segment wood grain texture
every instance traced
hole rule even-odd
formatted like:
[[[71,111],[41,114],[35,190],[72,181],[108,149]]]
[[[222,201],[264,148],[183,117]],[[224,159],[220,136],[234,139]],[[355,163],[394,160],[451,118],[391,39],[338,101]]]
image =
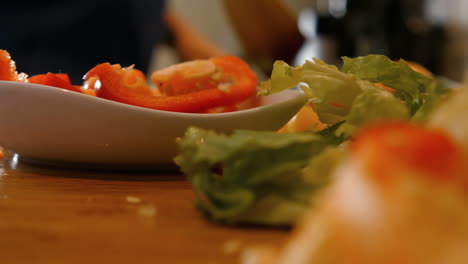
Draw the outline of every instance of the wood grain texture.
[[[175,173],[138,173],[104,172],[56,169],[33,166],[15,162],[6,157],[0,170],[0,260],[1,264],[18,263],[88,263],[202,263],[206,264],[225,263],[239,263],[239,256],[243,249],[258,245],[275,245],[284,240],[288,233],[284,230],[253,228],[235,228],[218,225],[204,219],[193,206],[193,194],[189,184],[182,175]]]

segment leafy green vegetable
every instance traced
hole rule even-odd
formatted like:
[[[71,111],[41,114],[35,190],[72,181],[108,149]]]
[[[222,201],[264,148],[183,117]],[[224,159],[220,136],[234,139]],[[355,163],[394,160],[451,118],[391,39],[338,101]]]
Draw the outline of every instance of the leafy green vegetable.
[[[344,120],[356,96],[360,94],[365,89],[373,85],[365,83],[353,76],[339,71],[335,66],[327,65],[323,61],[315,59],[315,62],[307,61],[303,66],[292,67],[281,61],[275,62],[270,80],[266,82],[262,83],[262,95],[270,94],[294,87],[303,82],[308,86],[302,85],[301,87],[308,96],[312,98],[317,113],[321,121],[329,124],[333,124],[338,122]]]
[[[430,115],[434,110],[438,108],[438,106],[448,98],[455,90],[454,88],[440,86],[438,83],[433,83],[428,89],[424,97],[424,103],[412,117],[411,120],[417,123],[422,123],[427,122],[430,117]]]
[[[322,122],[329,124],[335,124],[341,121],[346,121],[337,132],[348,137],[364,125],[381,120],[396,119],[423,121],[445,96],[450,90],[440,86],[436,80],[415,71],[403,60],[395,62],[382,55],[368,55],[368,56],[353,58],[343,57],[344,64],[340,72],[335,66],[328,65],[321,60],[307,61],[304,65],[293,67],[281,61],[275,62],[271,78],[269,81],[262,83],[262,89],[260,93],[264,95],[274,93],[300,85],[301,89],[309,96],[314,104],[314,109]],[[395,93],[391,93],[381,87],[373,84],[380,83],[394,89]]]
[[[317,155],[329,145],[325,137],[312,133],[294,133],[282,134],[274,132],[236,131],[230,136],[220,134],[191,126],[187,131],[184,137],[178,140],[180,152],[175,161],[193,184],[196,196],[196,206],[212,218],[227,223],[252,223],[272,225],[289,225],[309,206],[311,195],[322,187],[326,180],[317,183],[317,181],[309,182],[307,177],[302,171],[308,164],[311,158]]]
[[[391,119],[400,119],[424,122],[428,116],[450,92],[435,80],[414,71],[404,61],[394,62],[384,56],[371,55],[352,59],[344,57],[344,65],[341,71],[336,67],[317,59],[307,61],[304,65],[293,67],[282,61],[275,62],[271,79],[263,83],[260,94],[267,95],[298,86],[310,97],[314,108],[321,121],[329,127],[317,133],[308,132],[281,134],[275,132],[237,131],[229,136],[193,127],[187,130],[185,136],[177,140],[181,151],[174,160],[192,183],[196,196],[196,206],[214,220],[230,223],[251,223],[267,225],[290,225],[313,202],[313,198],[329,183],[331,172],[343,157],[346,151],[342,143],[353,136],[359,129],[369,123]],[[381,83],[394,89],[393,93],[373,83]]]
[[[322,136],[324,139],[326,143],[327,141],[329,145],[336,146],[340,145],[340,144],[348,139],[344,134],[340,134],[336,133],[336,132],[341,125],[345,123],[345,121],[341,121],[322,130],[317,133]]]
[[[361,75],[369,79],[385,79],[390,78],[397,67],[393,64],[383,60],[378,56],[371,56],[366,59],[359,58],[355,61],[348,58],[345,59],[345,70],[355,73],[360,69],[368,73],[350,74],[339,71],[336,67],[327,65],[321,60],[308,61],[303,66],[292,67],[283,62],[276,62],[272,74],[271,80],[262,84],[262,94],[269,94],[293,87],[301,83],[306,83],[301,88],[310,96],[314,104],[314,108],[321,121],[328,124],[335,124],[346,120],[337,131],[338,135],[349,137],[355,133],[359,128],[371,122],[387,119],[410,119],[410,109],[400,98],[368,81],[357,78]],[[369,65],[375,65],[381,67],[390,67],[387,74],[379,75],[383,70],[378,71]]]
[[[337,130],[337,134],[342,135],[349,138],[353,135],[362,127],[367,124],[385,119],[388,120],[407,120],[411,117],[408,109],[404,102],[395,97],[390,93],[384,90],[370,90],[370,91],[363,93],[356,97],[351,107],[351,110],[346,117],[346,122]]]
[[[342,70],[343,72],[352,74],[360,79],[367,80],[374,83],[381,83],[396,90],[395,95],[407,103],[413,115],[425,101],[423,99],[428,87],[431,86],[434,81],[433,79],[412,69],[406,61],[402,60],[395,62],[382,55],[368,55],[368,56],[353,58],[343,57],[344,64]]]

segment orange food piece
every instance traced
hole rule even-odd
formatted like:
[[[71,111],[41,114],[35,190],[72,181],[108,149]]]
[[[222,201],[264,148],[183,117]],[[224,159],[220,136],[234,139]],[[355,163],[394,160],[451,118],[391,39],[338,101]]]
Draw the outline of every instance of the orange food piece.
[[[85,80],[83,85],[81,88],[81,92],[89,95],[96,96],[96,92],[95,88],[99,86],[101,84],[97,83],[98,81],[98,77],[92,77],[86,80]]]
[[[422,74],[432,78],[433,76],[431,72],[426,68],[419,64],[414,62],[406,61],[406,62],[413,70],[418,72]],[[395,89],[392,88],[384,85],[380,83],[374,83],[374,85],[381,87],[390,92],[395,92]]]
[[[132,67],[123,68],[122,70],[125,74],[124,78],[122,82],[126,83],[126,88],[132,92],[141,94],[146,96],[153,95],[153,91],[150,88],[147,83],[146,77],[142,71],[136,69]],[[101,83],[98,76],[94,76],[86,79],[83,86],[81,90],[83,93],[94,96],[97,96],[97,92],[96,89],[100,89]],[[121,67],[118,66],[114,68]]]
[[[19,76],[16,70],[16,66],[14,61],[12,60],[10,54],[5,50],[1,50],[0,48],[0,80],[11,81],[20,81],[20,80]]]
[[[384,85],[381,83],[374,83],[374,85],[378,86],[388,91],[389,92],[393,92],[391,93],[395,92],[395,89],[389,87]]]
[[[139,70],[132,67],[130,67],[129,71],[125,76],[124,78],[124,82],[129,86],[126,86],[134,92],[137,93],[144,95],[153,95],[153,92],[148,85],[146,77],[143,72]]]
[[[183,94],[205,89],[213,88],[217,85],[216,78],[216,73],[221,77],[222,73],[217,71],[216,65],[212,61],[206,60],[195,60],[174,65],[152,73],[151,79],[156,86],[160,95],[170,96]]]
[[[202,75],[194,79],[192,75],[170,75],[163,85],[172,86],[172,88],[163,89],[160,96],[154,94],[146,95],[136,91],[135,86],[143,85],[147,81],[140,78],[127,77],[130,74],[127,68],[123,68],[119,65],[112,65],[108,63],[104,63],[96,66],[85,75],[85,79],[89,79],[96,76],[99,80],[99,84],[96,88],[96,94],[100,97],[124,103],[154,109],[178,112],[204,112],[211,108],[222,106],[228,106],[246,99],[255,94],[257,83],[257,78],[254,72],[249,68],[247,64],[238,58],[231,56],[223,56],[213,58],[208,60],[216,65],[216,71],[215,75]],[[202,82],[207,85],[201,89],[195,89],[198,82]],[[177,86],[184,82],[189,86]]]
[[[29,82],[31,83],[35,83],[42,84],[47,81],[46,78],[48,74],[52,74],[50,73],[46,74],[41,74],[35,75],[28,78]],[[54,74],[55,76],[61,79],[66,82],[71,83],[68,74],[58,73],[60,74]]]
[[[29,78],[29,82],[39,84],[51,86],[68,90],[77,92],[81,92],[81,89],[79,87],[72,85],[72,84],[69,78],[68,74],[58,74],[52,73],[48,72],[50,73],[44,74],[35,75]]]
[[[420,64],[416,63],[417,62],[406,61],[408,64],[413,70],[425,75],[432,78],[433,76],[433,74],[426,68]]]
[[[279,130],[280,133],[289,132],[298,132],[308,130],[315,131],[319,131],[325,128],[327,126],[319,120],[318,116],[310,104],[306,104],[306,105],[302,107],[294,117]]]
[[[92,96],[96,96],[96,91],[93,89],[83,89],[83,88],[78,86],[78,87],[82,93]]]
[[[452,139],[442,131],[425,128],[401,122],[389,122],[391,123],[378,124],[368,127],[358,134],[352,144],[352,151],[360,160],[364,162],[364,167],[368,170],[368,174],[374,177],[378,177],[380,182],[387,183],[392,182],[392,180],[405,175],[423,175],[429,179],[444,182],[453,182],[465,184],[464,166],[462,152]]]

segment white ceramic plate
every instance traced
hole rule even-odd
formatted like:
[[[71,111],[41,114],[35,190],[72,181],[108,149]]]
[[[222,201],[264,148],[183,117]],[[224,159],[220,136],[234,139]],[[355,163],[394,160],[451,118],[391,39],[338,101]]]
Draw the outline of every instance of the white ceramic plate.
[[[188,127],[192,125],[227,133],[237,129],[266,130],[276,130],[284,124],[306,103],[307,99],[301,92],[291,90],[265,97],[260,107],[236,112],[213,114],[196,114],[161,111],[137,107],[87,95],[42,85],[4,81],[0,81],[0,145],[11,152],[17,153],[22,160],[50,164],[73,166],[159,167],[170,164],[177,153],[176,138],[182,136]]]

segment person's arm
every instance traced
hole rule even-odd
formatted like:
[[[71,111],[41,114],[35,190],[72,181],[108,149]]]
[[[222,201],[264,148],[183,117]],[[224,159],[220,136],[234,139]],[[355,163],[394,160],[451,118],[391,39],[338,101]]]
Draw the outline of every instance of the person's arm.
[[[187,21],[186,21],[172,9],[168,8],[165,13],[165,22],[174,40],[174,45],[177,51],[183,60],[205,59],[216,56],[227,55],[228,52],[217,46],[206,38],[195,28]]]
[[[279,59],[287,61],[291,61],[304,41],[303,37],[299,31],[297,24],[297,19],[296,15],[284,1],[278,0],[224,0],[224,5],[229,18],[243,45],[247,56],[261,64],[262,68],[270,68],[273,61]]]

